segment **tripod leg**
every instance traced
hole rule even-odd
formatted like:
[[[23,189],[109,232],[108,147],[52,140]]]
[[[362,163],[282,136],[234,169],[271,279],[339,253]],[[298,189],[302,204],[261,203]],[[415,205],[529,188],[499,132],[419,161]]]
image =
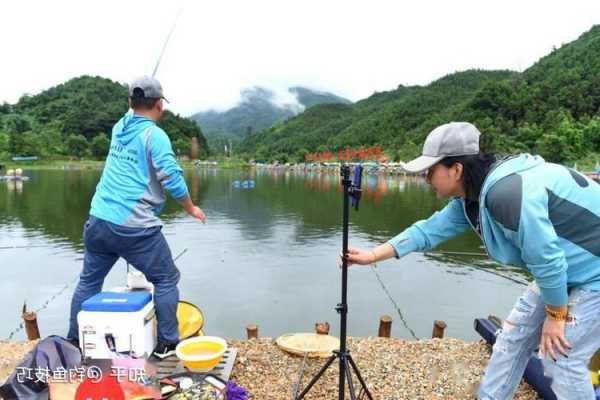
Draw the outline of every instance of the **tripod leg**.
[[[294,392],[293,398],[295,399],[299,396],[298,395],[302,382],[302,380],[306,363],[308,357],[308,353],[307,351],[304,355],[303,361],[301,367],[299,376],[298,381],[295,387]]]
[[[312,387],[318,380],[323,374],[327,368],[331,365],[336,358],[335,354],[331,356],[330,357],[321,369],[311,380],[306,387],[300,394],[300,395],[295,398],[295,400],[299,400],[303,398],[309,391]]]
[[[370,392],[367,387],[366,383],[362,377],[358,368],[349,354],[348,356],[348,361],[352,367],[363,389],[367,396],[370,400],[374,400]]]
[[[345,369],[346,376],[348,384],[350,399],[352,400],[356,400],[356,397],[352,380],[352,372],[350,368],[350,366],[348,362],[348,358],[344,357]]]

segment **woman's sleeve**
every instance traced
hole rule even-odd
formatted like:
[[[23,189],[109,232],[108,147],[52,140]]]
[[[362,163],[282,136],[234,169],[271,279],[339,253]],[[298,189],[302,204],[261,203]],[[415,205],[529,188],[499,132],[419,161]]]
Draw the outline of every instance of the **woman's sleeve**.
[[[435,212],[432,216],[425,220],[418,221],[398,235],[387,242],[394,248],[397,259],[407,254],[414,251],[426,251],[435,247],[439,244],[463,232],[470,227],[464,213],[462,200],[458,199],[453,199],[440,211]]]

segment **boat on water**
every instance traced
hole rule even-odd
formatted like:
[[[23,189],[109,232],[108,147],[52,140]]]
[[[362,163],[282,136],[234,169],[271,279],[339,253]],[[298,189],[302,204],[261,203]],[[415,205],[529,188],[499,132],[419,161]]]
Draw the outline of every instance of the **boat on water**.
[[[6,175],[0,175],[0,181],[28,181],[30,178],[27,176],[23,175],[23,171],[20,167],[16,169],[10,169],[6,171]]]
[[[27,161],[37,161],[39,157],[35,156],[14,156],[16,157],[12,157],[12,161],[18,162]]]
[[[0,181],[28,181],[30,178],[27,176],[18,176],[10,175],[6,175],[4,176],[0,176]]]

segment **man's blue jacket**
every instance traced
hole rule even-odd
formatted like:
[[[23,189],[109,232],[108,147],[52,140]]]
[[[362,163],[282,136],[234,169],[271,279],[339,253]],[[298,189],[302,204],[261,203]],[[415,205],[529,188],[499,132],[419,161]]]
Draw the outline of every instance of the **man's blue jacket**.
[[[165,202],[164,188],[176,199],[181,200],[188,196],[188,190],[182,175],[182,170],[178,165],[167,134],[152,120],[146,117],[137,115],[130,111],[114,125],[109,152],[103,172],[92,201],[90,214],[98,218],[123,226],[144,228],[161,225],[158,215]]]

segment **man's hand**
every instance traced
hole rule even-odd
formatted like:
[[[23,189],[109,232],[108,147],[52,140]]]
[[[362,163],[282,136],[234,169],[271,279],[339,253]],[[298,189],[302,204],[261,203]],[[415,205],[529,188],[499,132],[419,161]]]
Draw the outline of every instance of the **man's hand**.
[[[198,207],[194,205],[189,195],[184,198],[179,200],[178,201],[185,211],[191,216],[202,221],[203,224],[206,224],[206,217],[203,211]]]
[[[206,224],[207,221],[204,212],[199,207],[195,206],[189,211],[189,215],[190,215],[195,218],[200,220],[203,224]]]
[[[555,362],[557,358],[555,350],[557,351],[566,357],[568,357],[567,350],[571,348],[570,343],[566,340],[565,333],[565,329],[566,321],[556,320],[547,316],[544,323],[541,338],[539,349],[539,353],[542,355],[548,354]]]

